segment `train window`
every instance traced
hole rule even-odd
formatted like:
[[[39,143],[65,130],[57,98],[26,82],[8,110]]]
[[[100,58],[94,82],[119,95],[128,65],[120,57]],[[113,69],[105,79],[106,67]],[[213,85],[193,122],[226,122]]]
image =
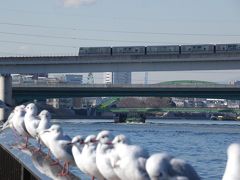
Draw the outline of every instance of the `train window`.
[[[228,49],[233,50],[237,49],[236,48],[236,45],[230,45],[229,44]]]

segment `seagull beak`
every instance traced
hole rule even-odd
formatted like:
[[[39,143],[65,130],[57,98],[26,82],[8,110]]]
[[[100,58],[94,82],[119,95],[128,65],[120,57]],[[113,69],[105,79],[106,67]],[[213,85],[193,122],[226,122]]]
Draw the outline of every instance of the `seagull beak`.
[[[37,134],[37,136],[39,136],[47,132],[51,132],[51,131],[47,129],[48,130],[44,130]]]
[[[98,143],[100,141],[96,139],[92,139],[91,142],[94,143]]]
[[[109,145],[113,145],[114,144],[110,141],[105,144]]]
[[[65,145],[71,145],[71,146],[77,142],[74,143],[70,142]]]

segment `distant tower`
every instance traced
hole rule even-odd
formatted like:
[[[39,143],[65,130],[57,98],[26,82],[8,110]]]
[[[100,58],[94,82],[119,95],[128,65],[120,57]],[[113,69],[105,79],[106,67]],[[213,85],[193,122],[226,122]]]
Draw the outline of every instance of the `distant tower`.
[[[113,80],[113,76],[112,78],[113,74],[112,72],[105,72],[104,75],[104,82],[102,83],[107,84],[112,84]]]
[[[87,84],[94,84],[94,80],[93,73],[89,72],[91,73],[88,73],[87,80]]]
[[[145,72],[145,75],[144,84],[148,84],[148,72]]]

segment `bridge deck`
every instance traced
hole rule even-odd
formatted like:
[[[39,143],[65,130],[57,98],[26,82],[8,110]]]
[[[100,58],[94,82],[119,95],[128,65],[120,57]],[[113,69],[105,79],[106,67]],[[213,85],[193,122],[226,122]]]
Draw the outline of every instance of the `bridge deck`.
[[[170,71],[193,70],[215,70],[238,69],[240,68],[240,53],[220,53],[216,54],[200,54],[156,55],[135,55],[129,56],[125,55],[119,56],[89,56],[85,57],[77,56],[58,56],[28,57],[0,57],[0,73],[4,74],[5,73],[59,73],[82,72],[109,72],[109,70],[114,72],[135,71]]]
[[[147,96],[170,97],[191,97],[214,98],[236,99],[240,98],[240,86],[222,85],[211,85],[203,86],[199,85],[187,86],[181,86],[177,85],[173,86],[169,85],[110,85],[87,85],[55,84],[51,85],[31,84],[25,85],[13,85],[13,97],[16,99],[38,99],[55,98],[78,97],[109,97],[117,96],[115,97],[126,96]]]

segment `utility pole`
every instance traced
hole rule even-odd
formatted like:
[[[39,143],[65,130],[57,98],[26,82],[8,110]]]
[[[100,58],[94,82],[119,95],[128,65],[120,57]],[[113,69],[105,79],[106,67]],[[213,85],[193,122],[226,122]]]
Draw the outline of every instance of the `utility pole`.
[[[145,85],[148,84],[148,72],[145,72],[145,76],[144,83]]]

